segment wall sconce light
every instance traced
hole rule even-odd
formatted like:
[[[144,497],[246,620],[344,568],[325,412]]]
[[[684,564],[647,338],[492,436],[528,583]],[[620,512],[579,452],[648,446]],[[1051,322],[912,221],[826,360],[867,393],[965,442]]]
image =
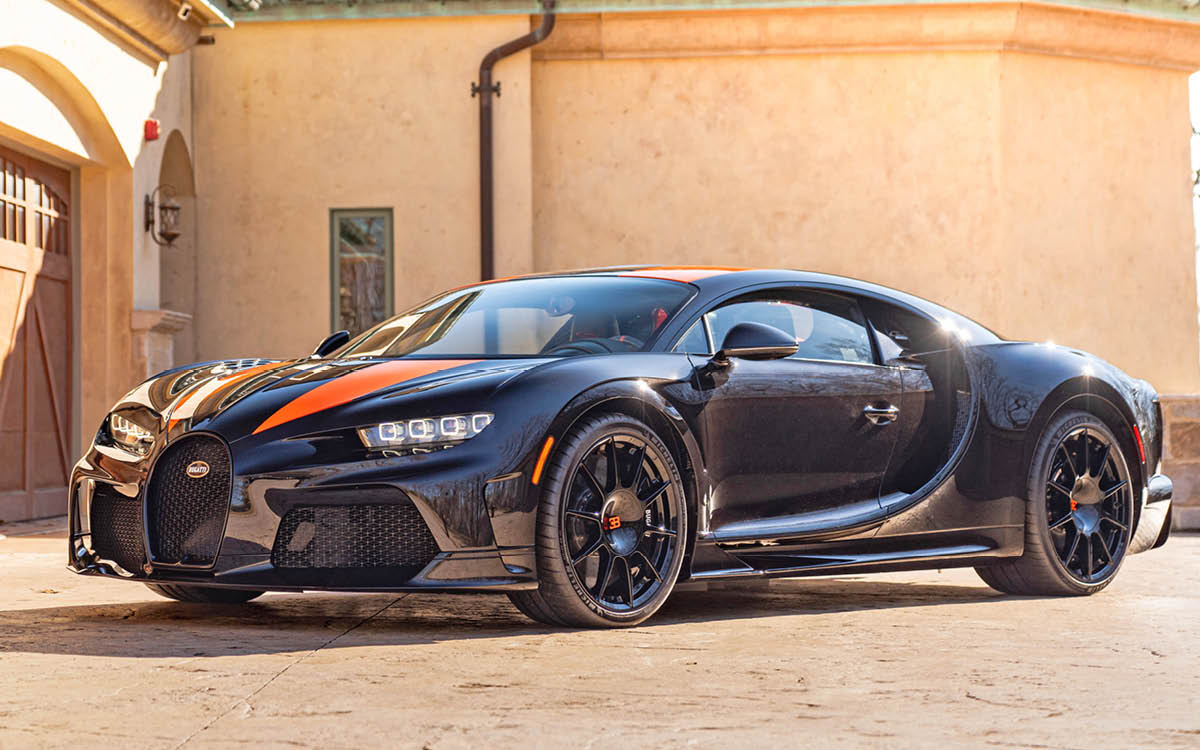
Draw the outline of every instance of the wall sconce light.
[[[160,246],[169,246],[182,234],[179,230],[179,219],[181,211],[181,206],[173,197],[174,189],[168,185],[160,185],[150,194],[145,197],[145,230],[150,233],[153,240]]]

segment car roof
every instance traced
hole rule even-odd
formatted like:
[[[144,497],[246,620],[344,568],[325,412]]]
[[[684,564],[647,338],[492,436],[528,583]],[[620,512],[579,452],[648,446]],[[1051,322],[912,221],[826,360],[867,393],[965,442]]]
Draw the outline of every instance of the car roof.
[[[502,281],[529,278],[579,277],[603,275],[660,279],[690,284],[699,288],[705,296],[716,296],[748,286],[772,283],[796,283],[851,291],[874,297],[887,299],[915,309],[937,320],[957,325],[965,336],[977,344],[1002,340],[999,336],[978,322],[943,306],[912,294],[863,280],[831,274],[803,270],[696,265],[658,265],[644,264],[586,268],[531,274],[495,280]]]

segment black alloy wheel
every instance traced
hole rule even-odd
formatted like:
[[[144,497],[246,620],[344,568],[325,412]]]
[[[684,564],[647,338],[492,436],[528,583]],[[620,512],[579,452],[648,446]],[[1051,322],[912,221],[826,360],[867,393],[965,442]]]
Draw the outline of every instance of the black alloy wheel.
[[[539,516],[539,591],[511,595],[521,611],[543,622],[591,627],[635,624],[647,618],[663,604],[679,575],[686,541],[686,500],[678,470],[669,450],[647,425],[624,415],[612,414],[586,420],[565,437],[562,448],[554,454]]]
[[[1134,525],[1135,495],[1129,465],[1119,441],[1107,425],[1090,413],[1071,410],[1060,413],[1046,426],[1033,453],[1029,475],[1024,555],[975,569],[987,584],[1002,592],[1027,595],[1088,595],[1103,589],[1113,580],[1128,550]]]
[[[1084,425],[1070,432],[1059,444],[1054,454],[1046,484],[1047,527],[1061,563],[1068,573],[1083,583],[1093,583],[1107,579],[1119,564],[1129,544],[1132,521],[1132,492],[1125,461],[1119,460],[1119,451],[1108,437]]]
[[[570,497],[561,517],[564,552],[570,563],[568,570],[596,604],[614,611],[626,611],[646,601],[664,581],[661,571],[673,557],[679,538],[675,528],[679,513],[677,493],[669,493],[672,483],[663,464],[663,457],[651,449],[647,441],[635,435],[611,435],[593,446],[578,465],[569,486]]]

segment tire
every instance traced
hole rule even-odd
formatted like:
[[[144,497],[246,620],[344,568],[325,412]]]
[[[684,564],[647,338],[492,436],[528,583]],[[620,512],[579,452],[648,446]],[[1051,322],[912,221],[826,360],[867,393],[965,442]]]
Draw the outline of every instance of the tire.
[[[536,548],[539,589],[508,594],[521,613],[547,625],[594,628],[635,626],[653,615],[668,598],[679,576],[688,537],[686,495],[674,457],[661,439],[645,424],[625,414],[606,414],[583,419],[565,436],[553,452],[543,477],[543,490],[539,505]]]
[[[263,595],[264,591],[258,590],[223,588],[181,584],[159,584],[147,583],[146,586],[156,593],[166,598],[189,603],[232,604],[244,603]]]
[[[1091,595],[1110,585],[1129,549],[1135,498],[1129,465],[1119,442],[1108,427],[1092,414],[1070,409],[1053,418],[1042,433],[1032,457],[1027,484],[1024,551],[1022,556],[975,569],[984,582],[1000,592],[1019,595],[1072,596]]]

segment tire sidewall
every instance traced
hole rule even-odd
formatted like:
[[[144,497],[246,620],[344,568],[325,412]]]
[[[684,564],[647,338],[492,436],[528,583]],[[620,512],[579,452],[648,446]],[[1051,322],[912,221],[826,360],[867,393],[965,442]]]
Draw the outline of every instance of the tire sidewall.
[[[569,586],[574,592],[581,619],[594,620],[597,625],[634,625],[647,619],[660,608],[672,592],[681,570],[688,537],[688,507],[681,475],[671,451],[651,428],[638,420],[622,414],[609,414],[584,421],[572,430],[563,442],[552,475],[544,488],[539,512],[546,515],[548,522],[539,524],[540,530],[550,535],[549,545],[539,545],[541,549],[553,548],[557,553],[554,558],[541,561],[546,573]],[[666,468],[671,481],[669,492],[674,493],[678,519],[677,538],[669,566],[661,573],[664,582],[652,598],[637,608],[624,612],[611,611],[600,606],[583,587],[582,582],[568,570],[566,540],[563,534],[563,506],[568,502],[569,484],[582,461],[597,444],[610,437],[626,435],[645,441],[652,447]]]

